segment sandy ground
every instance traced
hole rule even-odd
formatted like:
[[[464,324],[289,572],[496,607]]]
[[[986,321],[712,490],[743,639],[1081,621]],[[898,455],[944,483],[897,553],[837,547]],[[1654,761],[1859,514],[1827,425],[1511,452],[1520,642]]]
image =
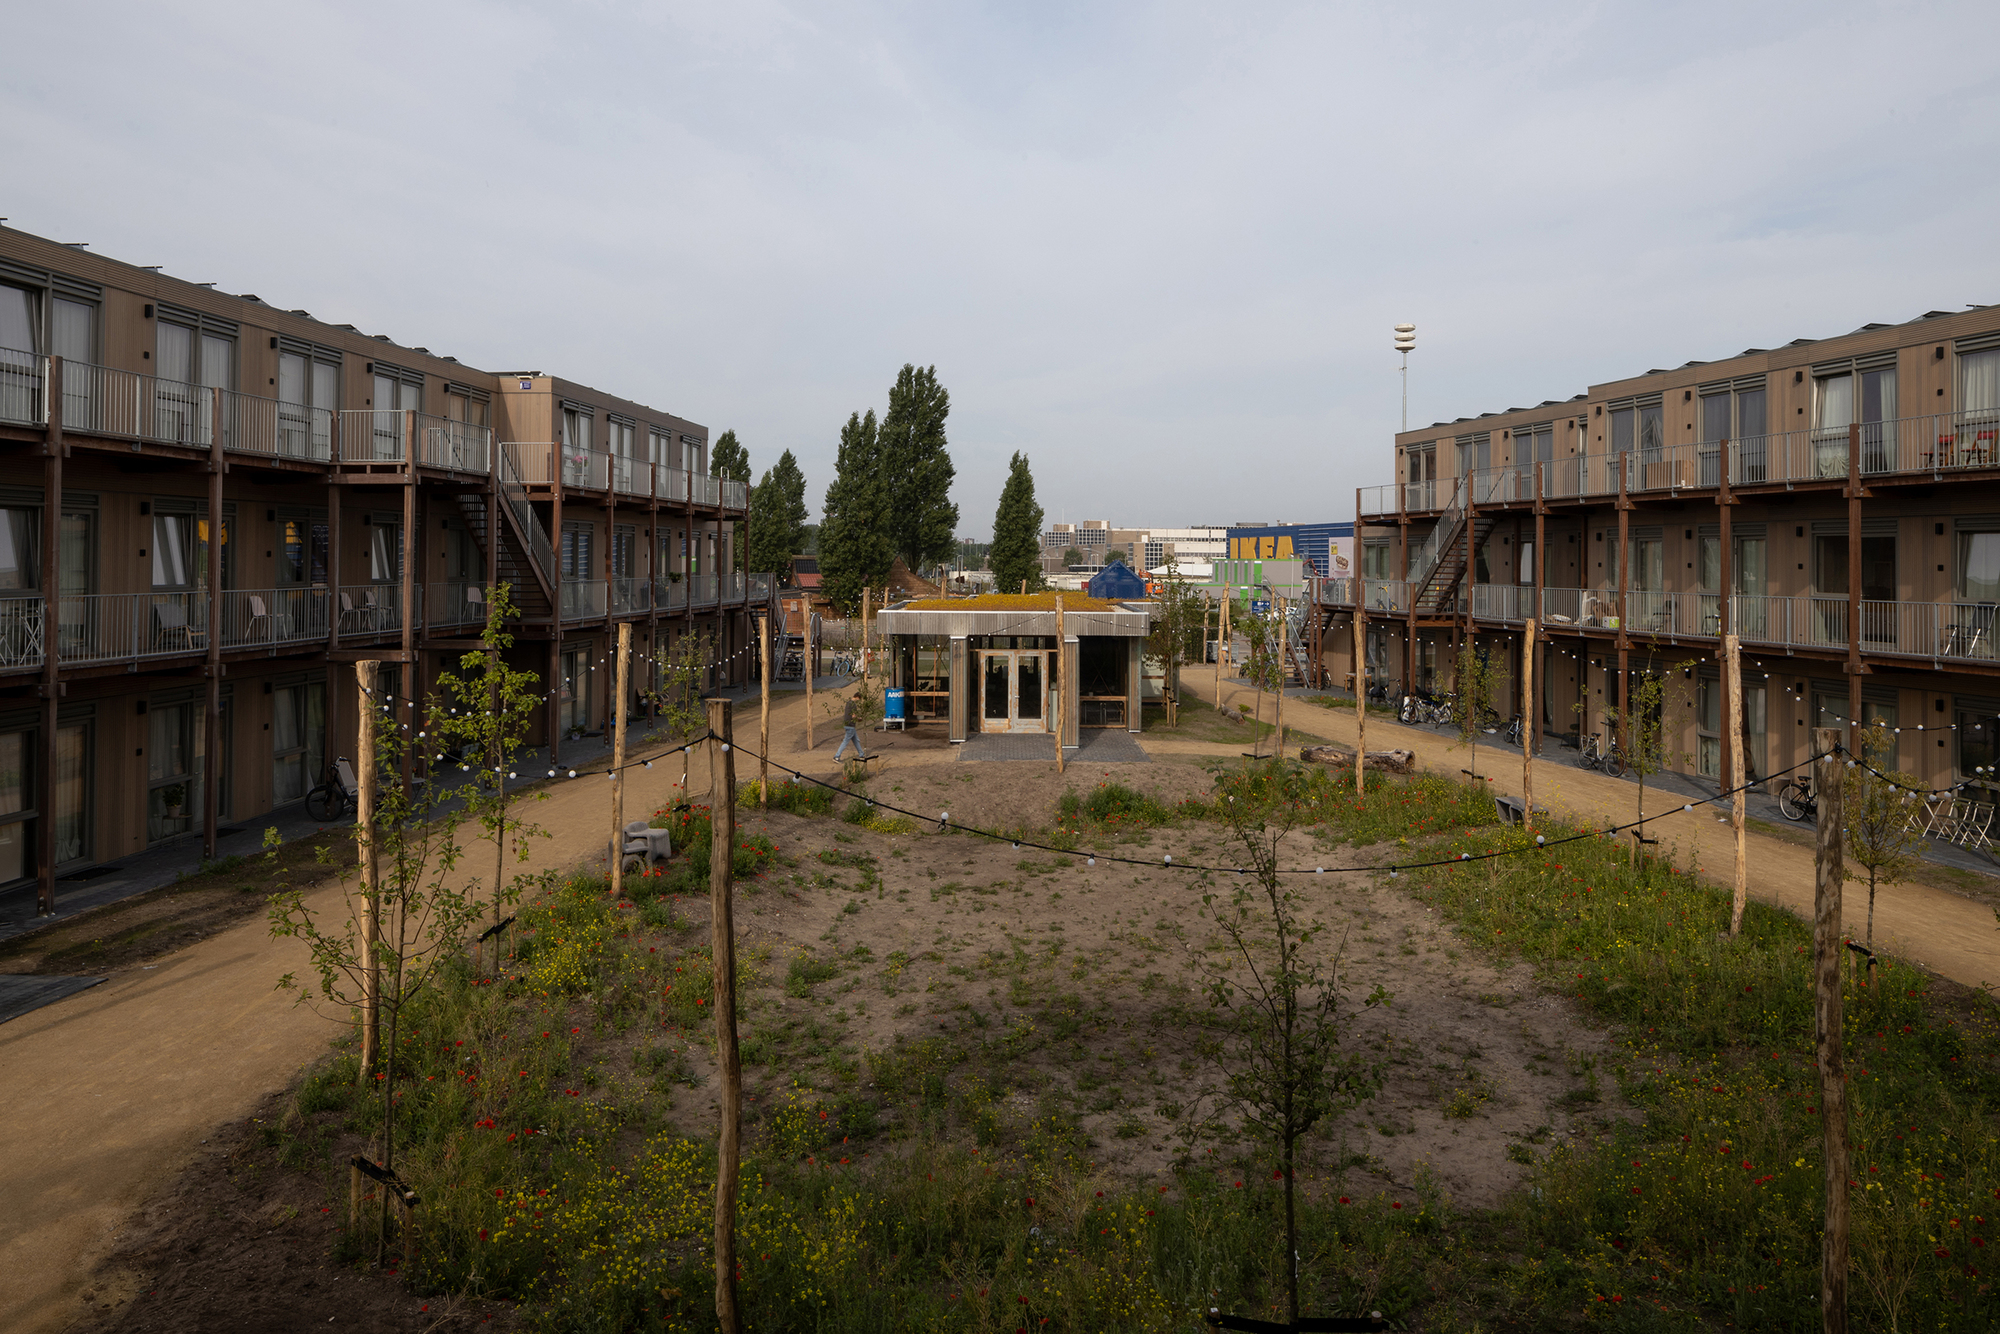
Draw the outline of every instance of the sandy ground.
[[[323,1048],[328,1024],[272,990],[275,979],[302,960],[296,944],[271,940],[255,919],[146,966],[117,972],[104,984],[0,1027],[0,1080],[17,1137],[0,1178],[0,1330],[57,1330],[81,1313],[87,1278],[142,1200],[199,1158],[205,1137],[223,1121],[244,1118]],[[1485,1087],[1502,1139],[1550,1121],[1531,1070],[1556,1048],[1586,1046],[1589,1035],[1561,1029],[1523,983],[1485,975],[1424,934],[1410,904],[1347,887],[1356,933],[1395,942],[1391,961],[1438,959],[1451,968],[1403,991],[1432,991],[1426,1040],[1446,1051],[1472,1015],[1505,1015],[1524,1045],[1492,1060]],[[954,749],[910,736],[871,737],[883,752],[871,790],[918,810],[952,809],[954,820],[1000,826],[1035,820],[1059,794],[1052,766],[1025,762],[961,767]],[[1937,889],[1898,886],[1879,905],[1877,931],[1903,956],[1968,985],[2000,978],[2000,942],[1991,910]],[[604,778],[560,783],[534,814],[556,837],[536,849],[535,864],[566,868],[589,856],[610,831]],[[1434,1105],[1437,1088],[1472,1079],[1480,1058],[1458,1052],[1431,1060],[1454,1065],[1399,1092],[1416,1135],[1379,1135],[1370,1148],[1389,1184],[1400,1184],[1422,1147],[1465,1137],[1469,1123],[1430,1126],[1417,1109]],[[1122,950],[1123,933],[1140,931],[1141,905],[1165,892],[1164,872],[1131,887],[1138,900],[1127,908],[1106,898],[1086,923],[1077,903],[1038,906],[1040,938],[1073,931],[1102,943],[1069,955]],[[1587,820],[1630,818],[1636,785],[1549,766],[1536,801]],[[1796,910],[1810,910],[1813,883],[1810,851],[1753,837],[1753,893]],[[773,755],[817,775],[832,777],[837,726],[823,712],[816,753],[804,754],[804,700],[790,694],[774,707]],[[1161,763],[1128,767],[1145,786],[1197,789],[1200,758],[1236,756],[1241,746],[1158,738],[1146,747]],[[1726,827],[1699,813],[1673,816],[1657,832],[1726,880],[1732,852]],[[1456,773],[1468,758],[1438,733],[1369,720],[1369,746],[1412,748],[1426,767]],[[673,798],[679,765],[673,762],[633,773],[626,815],[635,819]],[[1293,702],[1286,718],[1318,735],[1352,742],[1353,717]],[[760,923],[753,907],[744,927],[800,940],[818,921]],[[1448,1182],[1465,1203],[1478,1203],[1505,1180]],[[737,709],[740,738],[755,747],[755,702]],[[1213,675],[1189,671],[1189,687],[1213,700]],[[1517,766],[1497,771],[1504,792],[1521,789]],[[912,919],[906,929],[935,939],[943,927]],[[755,761],[740,753],[739,779],[753,776]],[[1225,705],[1251,695],[1225,686]],[[706,783],[697,763],[696,798]]]

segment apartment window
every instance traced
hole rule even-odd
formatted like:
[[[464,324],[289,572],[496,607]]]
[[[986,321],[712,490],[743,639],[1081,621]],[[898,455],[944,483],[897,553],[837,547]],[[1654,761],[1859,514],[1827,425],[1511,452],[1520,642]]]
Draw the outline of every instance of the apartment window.
[[[699,475],[706,475],[708,468],[708,449],[706,441],[689,435],[681,435],[681,441],[688,470]]]
[[[1860,466],[1864,472],[1887,471],[1895,440],[1892,423],[1896,415],[1896,376],[1893,353],[1881,357],[1814,367],[1814,422],[1813,443],[1816,474],[1823,476],[1844,476],[1847,468],[1847,441],[1851,427],[1859,423],[1862,454]]]
[[[1991,604],[2000,603],[2000,518],[1973,525],[1976,521],[1961,521],[1956,537],[1955,594],[1961,602]]]
[[[236,326],[188,312],[173,311],[162,305],[155,326],[155,346],[154,421],[156,438],[190,445],[206,443],[207,428],[212,412],[212,390],[234,390],[236,382]]]
[[[1460,477],[1469,477],[1476,473],[1486,471],[1491,465],[1491,434],[1486,432],[1459,437],[1456,442],[1458,473]]]
[[[330,449],[330,414],[339,411],[340,352],[302,341],[281,338],[277,382],[278,393],[279,453],[291,457],[324,457]]]
[[[40,315],[42,292],[10,284],[0,284],[0,350],[31,354],[37,353],[42,345]]]
[[[1956,723],[1958,778],[1962,780],[1977,778],[1990,778],[2000,765],[2000,702],[1960,697],[1954,700],[1954,716]]]
[[[1662,459],[1665,432],[1662,397],[1655,394],[1612,403],[1607,409],[1611,418],[1610,462],[1605,485],[1608,490],[1616,490],[1620,469],[1627,456],[1636,450],[1642,465],[1659,463]]]
[[[564,484],[569,485],[583,485],[587,483],[594,421],[594,410],[581,407],[565,407],[562,412]]]
[[[484,573],[479,548],[470,531],[457,521],[450,521],[442,531],[442,560],[445,580],[456,583],[481,583]]]
[[[1391,578],[1391,558],[1393,554],[1393,544],[1384,540],[1364,542],[1362,550],[1362,574],[1368,580],[1385,580]]]
[[[403,556],[402,532],[400,523],[386,523],[378,520],[369,526],[369,578],[372,583],[385,584],[400,582]]]
[[[1532,540],[1526,540],[1519,544],[1515,576],[1515,583],[1522,585],[1532,585],[1535,580],[1535,546]]]
[[[303,799],[324,768],[323,745],[325,726],[325,686],[323,681],[307,681],[277,688],[273,691],[272,745],[273,749],[273,805],[280,805]]]
[[[35,733],[30,730],[0,732],[0,884],[22,880],[35,873],[36,794],[33,781],[35,762]]]
[[[1961,353],[1958,358],[1958,408],[1964,419],[1977,422],[1990,422],[2000,418],[2000,347]],[[5,289],[0,289],[0,302],[4,302]],[[6,345],[4,337],[0,337],[0,345]],[[0,311],[0,320],[4,320],[4,311]]]
[[[613,576],[624,578],[634,577],[637,573],[636,564],[637,529],[630,525],[619,525],[613,528],[611,556]]]
[[[1697,701],[1697,771],[1703,778],[1718,779],[1721,774],[1721,735],[1724,725],[1722,715],[1723,684],[1719,679],[1704,675],[1699,679]]]
[[[202,591],[209,587],[211,528],[206,503],[170,497],[152,501],[152,586],[155,591]],[[234,507],[226,505],[220,529],[220,571],[222,588],[231,587],[230,521]]]
[[[424,410],[424,377],[422,373],[378,361],[372,364],[372,382],[371,405],[373,409],[370,448],[372,453],[364,456],[379,460],[398,460],[402,458],[406,431],[406,412]]]
[[[323,586],[327,583],[328,523],[324,515],[308,514],[286,514],[280,513],[276,582],[279,587]]]
[[[490,427],[490,399],[484,394],[473,391],[462,386],[448,385],[446,389],[446,413],[448,420],[478,427]]]
[[[151,843],[184,834],[195,828],[202,815],[205,734],[200,703],[190,699],[171,702],[154,702],[148,712],[147,767],[147,806],[148,838]]]
[[[678,470],[680,466],[680,452],[679,447],[672,433],[653,429],[649,433],[650,455],[655,464],[662,464],[672,470]]]
[[[591,647],[588,643],[563,650],[560,659],[561,678],[558,699],[560,728],[567,733],[579,733],[588,730],[590,717],[589,665],[591,656]]]
[[[40,589],[39,551],[39,527],[41,511],[29,508],[0,508],[0,592],[32,592]]]
[[[565,581],[589,580],[595,577],[592,556],[594,530],[591,525],[580,523],[565,523],[562,530],[561,547],[561,578]]]
[[[633,490],[636,480],[643,476],[641,469],[644,460],[638,455],[639,445],[636,423],[615,416],[608,419],[606,447],[611,457],[613,473],[612,485],[619,490]]]

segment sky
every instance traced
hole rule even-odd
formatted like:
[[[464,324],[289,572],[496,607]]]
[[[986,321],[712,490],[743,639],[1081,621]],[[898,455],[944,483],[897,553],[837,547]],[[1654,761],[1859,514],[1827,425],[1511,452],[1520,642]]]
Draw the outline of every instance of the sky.
[[[1350,519],[1356,487],[1389,481],[1402,392],[1391,326],[1417,324],[1407,383],[1412,425],[1571,396],[1596,381],[2000,298],[2000,73],[2000,4],[1334,4],[592,3],[14,3],[3,17],[12,59],[0,96],[12,161],[0,197],[11,226],[445,353],[487,370],[558,373],[740,435],[759,474],[788,448],[803,466],[816,516],[848,414],[882,407],[902,364],[933,365],[949,392],[961,535],[984,539],[1014,451],[1028,455],[1048,518],[1143,526]]]

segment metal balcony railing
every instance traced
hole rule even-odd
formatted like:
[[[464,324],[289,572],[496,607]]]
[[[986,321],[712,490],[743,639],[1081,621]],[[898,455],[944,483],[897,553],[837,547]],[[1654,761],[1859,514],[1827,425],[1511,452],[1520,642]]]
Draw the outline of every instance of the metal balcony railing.
[[[565,580],[561,586],[561,615],[564,620],[579,620],[602,619],[606,616],[607,582],[602,580]]]
[[[0,671],[14,671],[41,667],[44,656],[44,599],[38,595],[9,595],[0,598]]]
[[[484,476],[490,473],[492,432],[488,427],[416,413],[416,433],[419,465]]]
[[[488,586],[482,582],[468,581],[440,581],[429,584],[424,604],[426,626],[432,630],[455,629],[476,632],[483,630],[487,616]]]

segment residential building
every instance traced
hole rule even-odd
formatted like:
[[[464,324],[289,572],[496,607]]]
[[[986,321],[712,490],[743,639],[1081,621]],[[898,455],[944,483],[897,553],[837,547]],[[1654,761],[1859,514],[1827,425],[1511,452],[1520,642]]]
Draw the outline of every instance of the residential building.
[[[0,911],[53,910],[61,879],[168,840],[198,836],[211,856],[229,826],[301,800],[337,755],[353,755],[357,716],[354,663],[377,659],[398,722],[423,730],[425,696],[477,641],[495,585],[510,584],[521,613],[511,660],[539,674],[545,693],[535,732],[554,762],[565,735],[602,729],[612,709],[641,707],[642,669],[631,700],[609,698],[617,626],[633,624],[635,651],[654,662],[680,636],[705,635],[715,647],[712,685],[746,679],[751,606],[769,606],[770,576],[735,572],[731,532],[746,508],[743,486],[708,476],[708,428],[667,411],[541,371],[487,373],[421,348],[1,227],[0,231],[0,797]]]
[[[1717,779],[1736,744],[1756,777],[1788,773],[1808,757],[1811,729],[1880,720],[1894,728],[1894,765],[1933,785],[1980,777],[2000,755],[2000,306],[1945,312],[1636,375],[1573,396],[1401,433],[1394,439],[1395,482],[1361,492],[1359,577],[1320,584],[1319,657],[1334,683],[1352,683],[1354,601],[1365,603],[1367,676],[1395,691],[1448,685],[1459,644],[1504,656],[1518,693],[1525,622],[1538,620],[1532,727],[1536,736],[1614,730],[1627,687],[1642,672],[1674,675],[1668,745],[1679,768]],[[1738,635],[1745,653],[1743,731],[1732,737],[1725,725],[1716,656],[1724,634]]]

